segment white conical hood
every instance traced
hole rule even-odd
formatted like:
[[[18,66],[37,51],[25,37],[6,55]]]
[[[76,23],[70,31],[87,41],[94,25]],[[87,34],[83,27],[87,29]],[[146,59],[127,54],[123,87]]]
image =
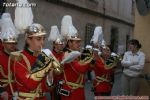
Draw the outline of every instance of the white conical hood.
[[[54,26],[51,26],[51,30],[48,38],[48,41],[54,41],[60,36],[58,28],[55,24]]]
[[[61,25],[61,34],[65,37],[67,37],[69,30],[69,28],[72,24],[72,17],[70,15],[66,15],[62,18]]]
[[[3,42],[16,42],[16,40],[18,36],[18,32],[15,27],[12,21],[11,17],[9,13],[3,13],[1,21],[1,38]]]
[[[32,7],[21,7],[17,6],[15,10],[15,18],[14,22],[17,29],[22,33],[24,33],[24,30],[33,23],[33,14],[31,8]],[[17,0],[17,4],[18,3],[22,5],[29,5],[28,1],[26,0]]]
[[[77,29],[72,25],[67,28],[69,28],[68,31],[67,37],[71,38],[72,37],[76,36],[77,34]]]
[[[72,17],[70,15],[66,15],[62,18],[61,27],[61,34],[66,38],[69,40],[70,39],[76,40],[80,40],[79,36],[78,38],[78,34],[77,30],[72,23]]]
[[[103,39],[103,35],[102,28],[101,26],[97,26],[94,31],[94,33],[92,37],[91,42],[93,42],[95,44],[101,44]]]
[[[62,40],[62,36],[60,35],[58,27],[55,25],[50,27],[52,28],[51,29],[50,34],[48,38],[48,41],[52,41],[53,42],[59,39],[60,40]]]

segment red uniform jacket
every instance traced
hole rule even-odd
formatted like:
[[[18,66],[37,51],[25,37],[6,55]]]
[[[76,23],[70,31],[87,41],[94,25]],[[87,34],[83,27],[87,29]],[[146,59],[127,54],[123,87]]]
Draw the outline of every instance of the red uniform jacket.
[[[57,53],[57,52],[53,50],[52,52],[53,54],[59,62],[61,62],[64,56],[64,52]],[[63,73],[54,77],[54,84],[57,84],[57,81],[62,79]]]
[[[8,62],[9,54],[5,53],[4,51],[0,51],[0,85],[5,87],[5,88],[8,93],[10,100],[11,100],[12,96],[11,91],[9,87],[8,78]],[[5,81],[5,82],[4,83],[4,81]],[[12,82],[12,84],[13,84],[13,83]]]
[[[52,52],[55,57],[56,57],[58,61],[62,61],[62,60],[64,56],[64,52],[57,53],[57,52],[53,50]]]
[[[59,62],[61,62],[64,56],[64,52],[63,51],[58,53],[58,51],[57,53],[54,49],[52,52],[53,54]],[[57,86],[59,81],[62,79],[63,73],[59,75],[54,75],[54,86]],[[51,91],[52,100],[55,100],[56,97],[55,96],[54,92],[57,90],[53,90],[55,91]],[[57,97],[58,100],[60,98],[58,97]],[[56,89],[56,87],[54,88]],[[59,96],[58,94],[57,96]]]
[[[85,73],[90,70],[89,64],[80,64],[78,60],[73,60],[75,61],[70,62],[72,63],[64,64],[64,71],[62,80],[64,81],[64,85],[63,83],[62,88],[71,92],[69,96],[65,96],[61,95],[61,100],[85,100],[84,89],[84,87],[78,87],[80,88],[73,89],[73,87],[72,86],[67,84],[67,82],[75,83],[79,84],[79,83],[83,86],[84,86],[85,81],[84,76]]]
[[[94,81],[95,92],[98,93],[107,93],[111,92],[112,87],[111,80],[111,76],[113,73],[113,69],[107,69],[105,68],[106,66],[103,59],[99,57],[97,57],[96,60],[96,64],[94,68],[95,73],[96,77],[100,77],[103,79],[101,80],[100,78],[100,80],[96,78]],[[97,81],[98,80],[100,81]]]
[[[14,63],[14,66],[12,66],[12,70],[14,74],[16,81],[16,91],[21,92],[30,93],[31,91],[35,91],[39,85],[40,84],[41,84],[41,88],[40,89],[41,93],[47,92],[48,90],[48,88],[46,84],[46,78],[42,78],[44,79],[40,81],[36,81],[32,79],[26,75],[30,74],[30,70],[28,70],[27,66],[24,60],[22,59],[21,61],[17,62]],[[33,65],[37,58],[38,57],[33,56],[31,52],[27,50],[25,50],[21,53],[24,54],[26,56],[29,61],[31,66]],[[46,100],[46,97],[42,97],[44,98],[40,98],[40,100]],[[38,97],[37,99],[39,99]]]

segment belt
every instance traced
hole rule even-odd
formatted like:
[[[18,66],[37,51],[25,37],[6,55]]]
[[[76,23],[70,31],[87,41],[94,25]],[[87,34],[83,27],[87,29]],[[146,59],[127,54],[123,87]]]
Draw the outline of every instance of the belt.
[[[22,92],[18,92],[18,96],[20,97],[31,98],[35,97],[39,98],[45,96],[45,93],[36,93],[38,94],[34,93],[28,93]]]
[[[3,87],[6,87],[9,83],[8,79],[0,79],[0,83],[1,82]],[[14,82],[12,79],[11,82]]]
[[[72,89],[82,88],[85,87],[81,84],[74,83],[70,82],[66,82],[66,84],[72,87]]]
[[[110,82],[108,83],[112,84],[108,79],[104,77],[96,76],[96,80],[97,82],[95,86],[96,87],[97,86],[102,82]]]
[[[8,79],[1,79],[0,82],[7,83],[9,82]],[[11,82],[14,82],[12,79]]]
[[[103,81],[107,82],[111,82],[109,80],[104,77],[102,77],[96,76],[96,79],[101,82],[105,82]]]

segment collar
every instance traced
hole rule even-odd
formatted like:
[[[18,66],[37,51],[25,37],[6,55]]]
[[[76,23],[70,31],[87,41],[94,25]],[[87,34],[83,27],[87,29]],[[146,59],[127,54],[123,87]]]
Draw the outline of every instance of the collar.
[[[70,53],[72,51],[74,51],[68,48],[66,48],[66,51]]]
[[[25,47],[24,50],[28,52],[30,55],[34,55],[34,51],[33,51],[27,47]]]
[[[10,54],[5,48],[3,52],[7,55],[9,56]]]
[[[140,52],[140,51],[135,52],[137,53],[132,53],[130,50],[130,55],[134,55],[139,56]]]
[[[54,48],[53,51],[53,52],[57,54],[60,54],[64,51],[61,51],[57,52]]]

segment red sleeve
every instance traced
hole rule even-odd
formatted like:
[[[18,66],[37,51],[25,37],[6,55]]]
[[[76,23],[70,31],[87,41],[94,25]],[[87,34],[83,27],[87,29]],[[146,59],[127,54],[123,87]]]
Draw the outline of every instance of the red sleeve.
[[[90,68],[90,64],[80,64],[79,61],[74,61],[70,63],[72,64],[72,65],[77,72],[85,74],[83,73],[86,73]]]
[[[14,65],[12,70],[15,78],[17,82],[18,82],[22,85],[24,85],[22,86],[30,90],[35,90],[36,87],[37,89],[37,87],[40,82],[34,80],[29,78],[28,76],[30,73],[27,68],[26,65],[25,67],[23,63],[16,62]]]
[[[103,70],[105,65],[104,62],[101,60],[103,59],[96,59],[96,67],[101,70],[102,68]]]
[[[43,80],[42,78],[42,90],[46,92],[49,91],[49,90],[50,86],[49,88],[46,82],[46,76]]]

